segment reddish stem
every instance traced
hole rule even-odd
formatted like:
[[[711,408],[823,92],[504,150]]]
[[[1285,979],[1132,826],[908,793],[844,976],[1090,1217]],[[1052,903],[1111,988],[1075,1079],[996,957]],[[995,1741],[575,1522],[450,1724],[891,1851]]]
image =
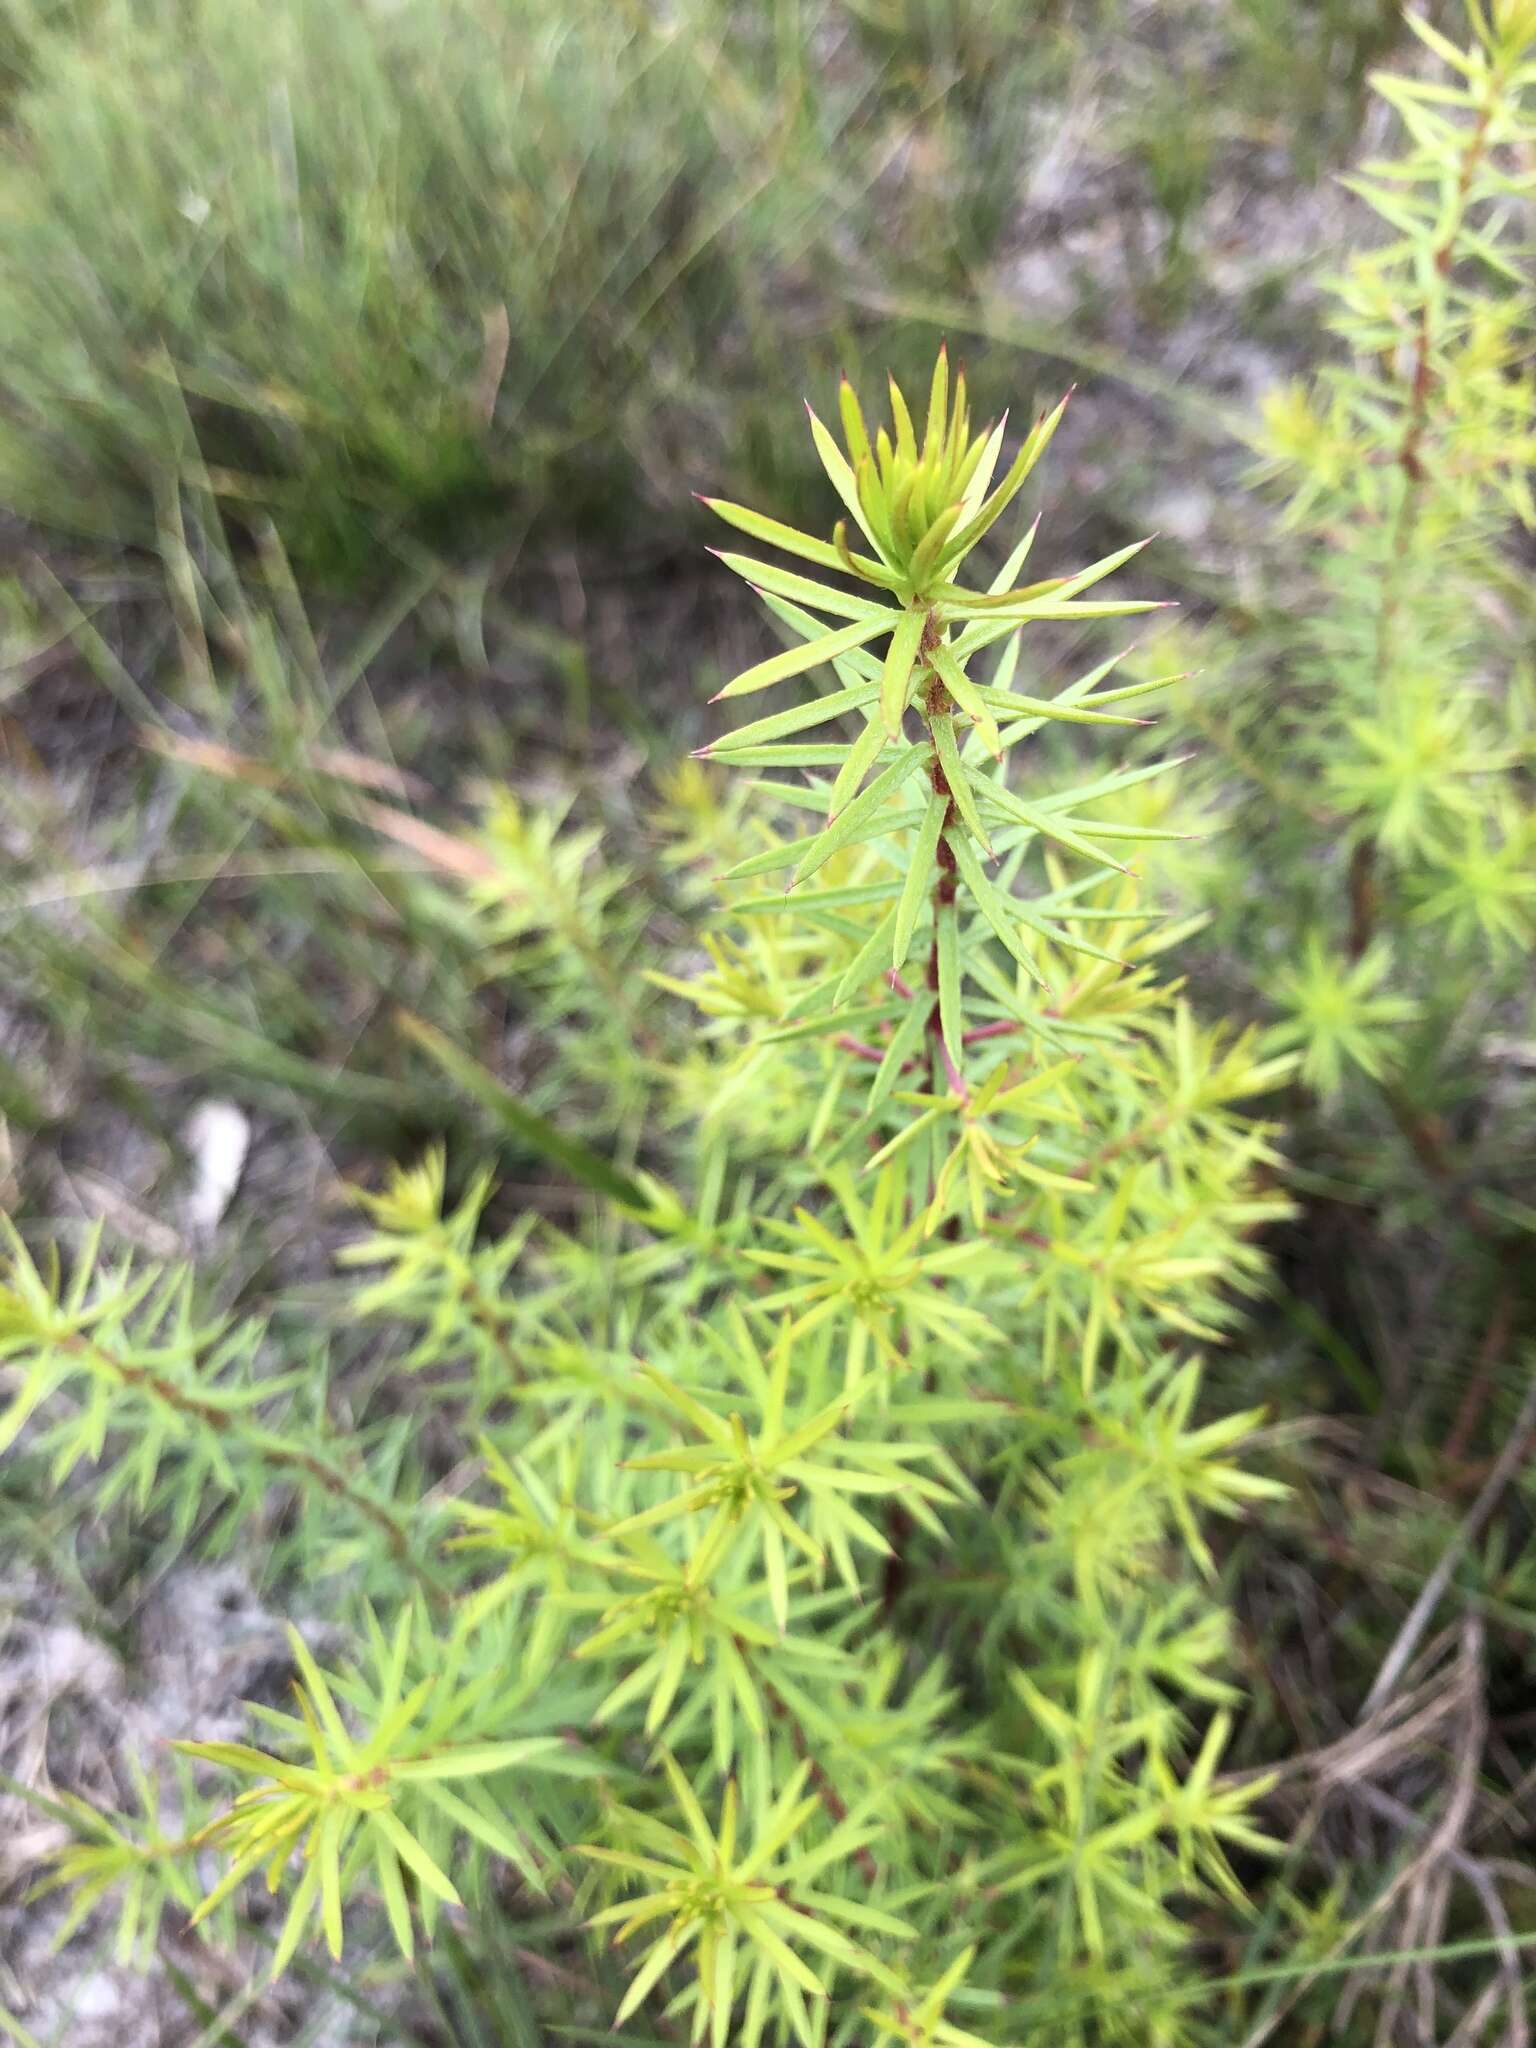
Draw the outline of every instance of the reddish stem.
[[[988,1024],[970,1029],[963,1033],[961,1042],[965,1047],[998,1037],[1014,1033],[1023,1028],[1019,1022],[1009,1019],[1001,1019]]]
[[[878,1064],[883,1060],[884,1054],[882,1050],[845,1033],[837,1036],[833,1042],[838,1048],[848,1052],[854,1056]]]

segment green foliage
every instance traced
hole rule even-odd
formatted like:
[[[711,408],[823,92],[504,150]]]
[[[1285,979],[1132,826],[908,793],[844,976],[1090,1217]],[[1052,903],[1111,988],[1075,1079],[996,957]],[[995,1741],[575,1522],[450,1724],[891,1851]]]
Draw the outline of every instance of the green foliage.
[[[603,1088],[637,1115],[643,1165],[612,1167],[429,1025],[412,1027],[446,1074],[572,1188],[570,1223],[506,1214],[484,1168],[452,1187],[441,1146],[357,1197],[367,1223],[343,1249],[328,1312],[329,1375],[286,1369],[291,1309],[261,1321],[203,1311],[191,1281],[79,1255],[67,1277],[13,1243],[3,1357],[19,1377],[6,1428],[60,1483],[100,1462],[102,1506],[197,1541],[208,1504],[227,1542],[284,1490],[290,1551],[360,1647],[329,1674],[294,1630],[297,1714],[256,1709],[269,1744],[188,1738],[180,1747],[212,1786],[250,1782],[154,1853],[183,1880],[205,1849],[228,1859],[194,1918],[234,1903],[257,1873],[286,1896],[276,1966],[317,1929],[337,1956],[359,1922],[409,1956],[460,1907],[527,1920],[529,1944],[584,1935],[592,1982],[611,1983],[610,1942],[632,1975],[597,2011],[554,1970],[540,1995],[554,2024],[678,2018],[695,2039],[761,2041],[1193,2041],[1203,2006],[1186,1916],[1225,1926],[1244,1909],[1230,1855],[1265,1856],[1261,1780],[1218,1775],[1234,1702],[1218,1527],[1285,1491],[1242,1463],[1262,1414],[1202,1415],[1199,1347],[1219,1346],[1266,1277],[1255,1228],[1278,1217],[1270,1133],[1243,1106],[1290,1071],[1251,1035],[1201,1023],[1155,963],[1185,933],[1143,907],[1118,850],[1179,840],[1145,762],[1049,772],[1042,735],[1125,733],[1122,705],[1163,685],[1114,682],[1114,655],[1062,686],[1019,687],[1024,632],[1148,609],[1145,598],[1087,597],[1138,550],[1021,584],[1034,525],[977,587],[959,574],[1017,499],[1062,414],[1046,414],[1006,460],[1006,423],[976,431],[941,351],[920,430],[896,385],[875,434],[845,386],[842,448],[813,415],[812,440],[846,512],[826,540],[718,500],[727,520],[819,574],[726,556],[761,593],[785,644],[720,690],[724,702],[830,667],[832,689],[711,741],[656,815],[662,863],[702,934],[661,950],[582,825],[498,802],[477,836],[435,846],[443,881],[418,883],[419,913],[445,930],[467,919],[547,1027],[556,1094]],[[114,1869],[67,1849],[59,1870],[100,1897]],[[725,794],[713,764],[794,772]]]
[[[296,1850],[304,1863],[274,1955],[274,1975],[285,1967],[315,1917],[333,1956],[341,1955],[343,1898],[366,1869],[376,1882],[396,1941],[409,1958],[415,1941],[404,1873],[413,1877],[424,1927],[430,1936],[441,1904],[459,1905],[459,1894],[441,1866],[451,1845],[467,1836],[509,1862],[535,1890],[541,1889],[537,1863],[552,1853],[524,1791],[510,1789],[505,1773],[560,1769],[564,1742],[550,1734],[498,1740],[472,1739],[486,1726],[484,1681],[462,1683],[462,1655],[425,1638],[426,1673],[411,1683],[414,1612],[407,1606],[387,1644],[370,1616],[374,1671],[347,1686],[341,1695],[367,1732],[352,1734],[334,1692],[296,1630],[289,1633],[295,1661],[297,1717],[264,1709],[261,1717],[291,1749],[308,1750],[308,1761],[291,1761],[236,1742],[183,1742],[183,1753],[260,1782],[195,1834],[193,1846],[215,1841],[230,1858],[229,1869],[191,1917],[194,1926],[258,1868],[274,1892]],[[494,1724],[503,1736],[515,1711],[516,1688],[502,1685],[494,1702]],[[496,1778],[494,1796],[478,1781]]]
[[[303,1411],[315,1401],[315,1375],[300,1368],[279,1375],[259,1371],[263,1330],[257,1321],[198,1317],[192,1272],[123,1258],[109,1265],[99,1257],[101,1230],[93,1230],[66,1277],[56,1254],[40,1269],[8,1219],[0,1219],[8,1255],[0,1269],[0,1359],[20,1362],[22,1377],[0,1417],[0,1448],[13,1445],[37,1410],[44,1425],[28,1432],[26,1446],[56,1487],[83,1462],[106,1466],[96,1496],[104,1510],[123,1498],[166,1515],[175,1541],[184,1541],[210,1500],[225,1500],[224,1540],[257,1508],[273,1479],[322,1494],[386,1535],[398,1565],[412,1554],[408,1522],[357,1470],[354,1447]],[[287,1428],[271,1426],[273,1406]]]
[[[75,1838],[54,1857],[51,1872],[36,1885],[35,1897],[67,1886],[70,1904],[57,1938],[62,1946],[106,1899],[115,1910],[114,1956],[119,1963],[149,1968],[168,1908],[187,1918],[202,1910],[194,1875],[188,1863],[190,1837],[166,1826],[162,1816],[163,1788],[154,1784],[136,1758],[132,1765],[133,1788],[138,1804],[137,1813],[106,1814],[74,1794],[63,1794],[53,1809]],[[185,1769],[175,1789],[182,1812],[196,1805]]]
[[[1529,478],[1536,451],[1536,392],[1527,369],[1533,307],[1526,267],[1536,23],[1522,7],[1472,8],[1466,48],[1417,15],[1407,17],[1426,59],[1414,75],[1382,74],[1373,82],[1399,124],[1401,152],[1366,162],[1348,184],[1376,217],[1374,241],[1328,283],[1341,355],[1310,384],[1283,387],[1266,403],[1260,475],[1285,493],[1283,559],[1308,595],[1221,673],[1229,709],[1220,773],[1238,772],[1237,832],[1210,883],[1218,933],[1285,1017],[1276,1041],[1303,1048],[1303,1076],[1332,1106],[1317,1164],[1327,1175],[1378,1186],[1402,1179],[1401,1163],[1362,1159],[1354,1126],[1384,1092],[1398,1130],[1441,1180],[1462,1170],[1434,1150],[1442,1117],[1484,1090],[1475,1045],[1491,1020],[1517,1035],[1528,1018],[1533,810],[1527,582],[1517,556],[1536,514]],[[1261,900],[1233,883],[1259,860],[1280,884]],[[1284,757],[1285,779],[1250,780],[1246,762]],[[1492,1204],[1500,1204],[1505,1166],[1490,1153],[1483,1175]]]
[[[26,513],[143,550],[24,538],[0,591],[6,974],[0,1044],[0,1498],[5,1576],[3,1673],[58,1602],[130,1672],[130,1707],[43,1690],[0,1774],[0,2037],[73,2048],[51,1988],[97,1988],[90,1952],[148,1969],[209,2043],[305,2004],[300,2030],[489,2048],[611,2038],[1199,2048],[1515,2039],[1530,1918],[1518,1818],[1536,1579],[1528,1540],[1536,815],[1532,800],[1532,8],[1520,0],[1402,13],[1382,0],[1127,11],[1112,0],[677,0],[665,7],[466,0],[220,11],[199,0],[2,0],[0,493]],[[251,1685],[249,1726],[163,1708],[161,1614],[204,1559],[238,1559],[290,1646]],[[1007,342],[1020,423],[973,422],[946,353],[928,406],[869,407],[868,336],[913,396],[945,331],[985,390]],[[252,1149],[224,1224],[196,1221],[197,1096],[243,1109]],[[1186,600],[1119,633],[1136,534],[1163,525],[1148,595]],[[1249,383],[1268,389],[1251,498],[1231,461]],[[781,432],[790,391],[831,389],[852,382],[809,435]],[[1043,464],[1058,386],[1039,358],[1093,373]],[[1368,83],[1378,94],[1353,200],[1326,175],[1358,132]],[[365,618],[316,591],[382,572],[397,589]],[[690,570],[698,482],[734,531]],[[51,1927],[69,1945],[35,1997],[34,1944]]]
[[[754,1814],[750,1849],[737,1854],[738,1804],[735,1783],[725,1785],[718,1835],[673,1758],[663,1756],[665,1775],[683,1830],[640,1812],[622,1810],[610,1820],[615,1833],[637,1849],[591,1846],[579,1851],[632,1877],[648,1878],[659,1888],[593,1915],[593,1926],[617,1924],[621,1943],[642,1928],[663,1922],[614,2019],[620,2025],[679,1956],[695,1944],[696,1983],[675,2002],[680,2011],[692,2007],[694,2039],[708,2030],[714,2048],[731,2038],[731,2019],[743,1982],[747,1995],[738,2038],[750,2048],[762,2040],[770,2015],[786,2014],[796,2037],[811,2048],[818,2036],[805,2001],[827,1999],[827,1986],[805,1958],[808,1948],[823,1964],[878,1975],[878,1967],[838,1923],[896,1939],[910,1938],[916,1930],[890,1913],[813,1887],[815,1878],[867,1846],[869,1827],[864,1815],[851,1814],[809,1848],[795,1848],[796,1838],[823,1811],[820,1797],[805,1792],[812,1766],[802,1761],[768,1807]]]
[[[1362,1589],[1399,1572],[1405,1622],[1330,1630],[1330,1691],[1367,1702],[1346,1723],[1399,1711],[1451,1609],[1481,1598],[1487,1572],[1520,1584],[1529,1568],[1527,1505],[1503,1498],[1531,1356],[1533,976],[1530,532],[1536,432],[1531,275],[1536,12],[1473,0],[1463,10],[1409,11],[1410,61],[1372,78],[1382,119],[1353,177],[1355,250],[1321,284],[1334,340],[1320,373],[1273,389],[1264,408],[1255,478],[1276,509],[1253,536],[1254,584],[1193,656],[1210,666],[1174,694],[1173,717],[1204,738],[1202,808],[1228,828],[1198,861],[1169,860],[1169,872],[1211,921],[1192,974],[1264,1020],[1264,1048],[1300,1055],[1290,1118],[1299,1219],[1284,1242],[1282,1307],[1252,1349],[1276,1373],[1301,1362],[1324,1429],[1359,1430],[1382,1499],[1352,1535]],[[1337,1850],[1326,1822],[1292,1850],[1284,1912],[1299,1933],[1296,1985],[1269,1992],[1264,2016],[1276,2039],[1314,2025],[1319,2038],[1385,2042],[1412,2028],[1405,1974],[1357,1975],[1338,2005],[1301,1966],[1326,1945],[1341,1976],[1360,1937],[1408,1956],[1455,1926],[1458,1903],[1424,1921],[1370,1852]],[[1423,1997],[1455,1996],[1464,2034],[1519,2032],[1521,1994],[1470,1968],[1451,1995],[1448,1970]],[[1328,1582],[1339,1520],[1325,1497],[1294,1521],[1286,1584]],[[1314,1621],[1270,1623],[1269,1668],[1315,1668]],[[1390,1816],[1428,1840],[1426,1782],[1402,1770]],[[1488,1697],[1499,1658],[1527,1668],[1525,1636],[1496,1649],[1487,1679],[1461,1671],[1467,1703]],[[1449,1528],[1475,1499],[1497,1534],[1468,1521],[1466,1562]],[[1463,1724],[1467,1772],[1484,1753],[1481,1725]],[[1449,1592],[1451,1559],[1480,1590]],[[1274,1743],[1290,1742],[1288,1707],[1269,1724]]]
[[[1392,968],[1388,948],[1378,940],[1356,960],[1338,958],[1313,934],[1301,962],[1277,974],[1274,986],[1276,1001],[1291,1017],[1275,1034],[1303,1045],[1301,1076],[1323,1096],[1336,1096],[1350,1065],[1380,1081],[1399,1028],[1417,1015],[1417,1004],[1409,997],[1380,992]]]

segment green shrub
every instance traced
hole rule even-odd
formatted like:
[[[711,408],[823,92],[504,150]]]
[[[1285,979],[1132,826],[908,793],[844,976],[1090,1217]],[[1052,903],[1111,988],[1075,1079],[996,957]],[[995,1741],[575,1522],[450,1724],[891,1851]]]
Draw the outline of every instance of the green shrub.
[[[1336,1185],[1402,1190],[1416,1210],[1465,1231],[1469,1187],[1482,1220],[1464,1246],[1482,1317],[1533,1221],[1527,1164],[1501,1134],[1525,1087],[1518,1065],[1501,1072],[1496,1045],[1528,1032],[1536,903],[1528,534],[1535,525],[1536,389],[1531,377],[1532,303],[1527,273],[1536,14],[1512,3],[1471,13],[1477,34],[1465,50],[1416,17],[1409,21],[1435,63],[1433,76],[1383,75],[1375,83],[1403,124],[1403,152],[1365,163],[1350,185],[1376,214],[1378,234],[1328,286],[1341,357],[1314,379],[1277,388],[1264,411],[1261,476],[1286,495],[1272,556],[1285,582],[1283,602],[1262,601],[1248,647],[1227,646],[1210,674],[1221,713],[1202,720],[1230,824],[1212,893],[1216,936],[1283,1016],[1276,1039],[1301,1048],[1303,1076],[1323,1101],[1308,1164]]]
[[[328,1366],[279,1302],[270,1328],[200,1307],[195,1283],[86,1246],[61,1265],[11,1242],[0,1353],[19,1382],[0,1429],[28,1473],[184,1550],[272,1544],[293,1600],[348,1618],[349,1646],[329,1673],[294,1632],[296,1714],[258,1708],[249,1744],[187,1738],[195,1775],[142,1791],[137,1817],[71,1809],[77,1839],[57,1860],[78,1914],[113,1896],[126,1954],[183,1905],[205,1849],[228,1860],[193,1917],[223,1927],[249,1876],[285,1894],[276,1965],[320,1934],[337,1957],[386,1928],[407,1958],[433,1930],[511,1919],[532,1966],[516,1996],[544,2023],[757,2040],[1188,2042],[1213,2010],[1189,1915],[1229,1968],[1242,1865],[1262,1868],[1261,1781],[1218,1775],[1237,1689],[1215,1554],[1216,1524],[1283,1490],[1239,1461],[1258,1415],[1199,1413],[1200,1352],[1234,1327],[1265,1269],[1251,1233],[1286,1209],[1263,1185],[1274,1155],[1243,1105],[1286,1072],[1242,1035],[1198,1021],[1155,965],[1181,935],[1140,902],[1121,850],[1171,839],[1159,769],[1097,760],[1065,783],[1036,758],[1048,727],[1124,735],[1160,684],[1119,682],[1113,654],[1063,686],[1020,687],[1022,629],[1146,611],[1148,600],[1088,595],[1137,551],[1024,584],[1034,527],[978,585],[957,580],[1046,447],[1062,409],[1040,419],[1003,470],[1003,428],[975,432],[941,354],[924,423],[913,424],[898,389],[874,442],[846,385],[843,450],[816,420],[812,438],[847,513],[825,541],[723,501],[714,510],[797,567],[727,552],[724,562],[760,590],[787,643],[718,693],[730,703],[824,669],[832,688],[734,726],[669,787],[660,828],[686,902],[726,871],[695,962],[653,954],[666,1002],[605,1046],[646,1105],[639,1160],[608,1157],[538,1116],[437,1031],[418,1035],[441,1066],[587,1197],[571,1226],[493,1219],[486,1173],[449,1192],[441,1150],[360,1198],[370,1227],[347,1251]],[[623,1014],[636,984],[596,985],[632,910],[557,825],[508,807],[492,815],[462,910],[537,982]],[[570,1027],[549,1048],[576,1085],[593,1047]],[[721,791],[718,766],[750,771],[744,795]]]
[[[1348,1618],[1330,1640],[1327,1737],[1385,1724],[1417,1686],[1460,1686],[1463,1771],[1482,1769],[1485,1717],[1529,1687],[1530,1490],[1523,1472],[1532,1410],[1532,1266],[1536,882],[1530,564],[1536,422],[1530,270],[1536,11],[1471,4],[1464,40],[1409,15],[1422,48],[1412,68],[1373,80],[1394,122],[1349,184],[1362,202],[1355,253],[1324,284],[1335,345],[1320,374],[1274,389],[1258,431],[1260,482],[1282,509],[1258,530],[1241,618],[1183,642],[1205,673],[1182,687],[1173,720],[1201,742],[1204,809],[1224,827],[1183,879],[1212,921],[1192,960],[1194,980],[1269,1023],[1265,1047],[1300,1054],[1298,1084],[1285,1104],[1299,1217],[1277,1249],[1283,1277],[1266,1329],[1253,1337],[1243,1385],[1285,1386],[1363,1448],[1373,1499],[1342,1516],[1325,1491],[1286,1532],[1298,1583],[1326,1583]],[[1296,1800],[1306,1817],[1286,1878],[1332,1922],[1389,1950],[1435,1949],[1455,1931],[1503,1926],[1504,1891],[1475,1893],[1449,1870],[1426,1918],[1370,1850],[1328,1836],[1355,1794],[1341,1787]],[[1406,1976],[1359,1976],[1333,2016],[1321,1982],[1301,2010],[1277,1990],[1274,2026],[1315,2013],[1327,2040],[1396,2041],[1411,2027]],[[1363,1765],[1367,1801],[1393,1782],[1393,1815],[1419,1842],[1450,1808],[1419,1743],[1394,1764]],[[1517,1966],[1505,1987],[1450,1967],[1432,1981],[1494,2039],[1518,2039],[1529,1973]],[[1265,1627],[1270,1668],[1316,1669],[1310,1630],[1264,1589],[1264,1567],[1246,1598]],[[1291,1742],[1294,1723],[1282,1683],[1246,1731],[1255,1756]],[[1356,1556],[1353,1599],[1332,1578],[1345,1519]],[[1485,1843],[1498,1823],[1490,1810],[1473,1831]]]
[[[161,730],[219,857],[153,864],[154,914],[82,909],[66,928],[18,910],[18,983],[91,1022],[110,994],[121,1088],[144,1053],[377,1122],[398,1157],[334,1264],[236,1314],[230,1275],[167,1268],[33,1223],[10,1237],[0,1296],[0,1508],[8,1531],[97,1557],[113,1585],[171,1559],[240,1554],[291,1618],[295,1713],[255,1704],[243,1742],[192,1727],[174,1759],[119,1755],[122,1799],[52,1803],[71,1836],[42,1879],[133,1960],[186,1963],[167,1913],[244,1969],[253,1950],[387,2008],[402,2040],[589,2038],[1221,2048],[1234,2042],[1518,2039],[1529,1874],[1513,1862],[1535,1596],[1525,1464],[1536,1391],[1514,1398],[1530,1320],[1533,836],[1529,589],[1531,6],[1504,0],[1382,89],[1408,136],[1355,182],[1377,214],[1330,293],[1342,359],[1269,403],[1262,469],[1285,503],[1226,622],[1117,654],[1096,639],[1135,548],[1031,582],[1033,531],[965,583],[1058,424],[974,436],[942,355],[923,421],[899,397],[877,432],[844,386],[841,445],[815,421],[810,442],[843,512],[806,532],[724,499],[725,565],[763,598],[781,643],[724,686],[719,734],[641,799],[532,796],[552,754],[548,705],[455,703],[454,746],[492,780],[476,827],[449,835],[408,811],[409,778],[318,742],[377,639],[320,658],[269,552],[274,621],[179,540],[178,451],[194,422],[219,472],[333,559],[370,523],[419,540],[437,444],[415,448],[364,517],[348,439],[307,414],[281,446],[192,387],[144,376],[122,456],[124,507],[150,493],[167,523],[184,697]],[[661,443],[720,398],[690,351],[746,276],[730,236],[689,269],[704,326],[612,375],[589,429],[520,464],[497,437],[460,436],[494,506],[665,475]],[[1004,7],[873,1],[855,10],[890,123],[956,91],[899,203],[964,198],[975,74],[1015,46]],[[762,106],[800,106],[808,75],[792,9],[741,24],[714,81],[770,80]],[[781,513],[799,496],[767,369],[749,409],[719,401],[716,447],[743,425]],[[1172,226],[1195,217],[1214,156],[1148,122],[1146,168]],[[78,611],[39,628],[17,586],[15,641],[71,630],[137,716],[145,700]],[[1378,13],[1351,0],[1313,23],[1351,87]],[[231,846],[259,905],[181,939]],[[435,703],[367,708],[379,754],[413,761]],[[36,1129],[44,1063],[5,1058],[3,1110]],[[1283,1083],[1290,1163],[1252,1108]],[[616,401],[639,424],[610,468],[601,413]],[[778,190],[758,250],[771,265],[792,243]],[[129,26],[164,56],[166,21],[140,8]],[[646,412],[657,363],[680,409]],[[1165,675],[1204,634],[1204,675]],[[1259,1399],[1296,1420],[1261,1436]],[[24,895],[53,902],[43,854]]]

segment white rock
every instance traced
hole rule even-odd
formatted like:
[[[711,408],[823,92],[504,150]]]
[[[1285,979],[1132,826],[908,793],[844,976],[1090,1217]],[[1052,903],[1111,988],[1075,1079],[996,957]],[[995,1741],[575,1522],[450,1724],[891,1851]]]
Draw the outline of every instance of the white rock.
[[[250,1145],[250,1123],[242,1110],[230,1102],[213,1099],[201,1103],[188,1120],[183,1138],[194,1165],[194,1179],[184,1203],[185,1227],[190,1235],[206,1237],[217,1227],[238,1185]]]

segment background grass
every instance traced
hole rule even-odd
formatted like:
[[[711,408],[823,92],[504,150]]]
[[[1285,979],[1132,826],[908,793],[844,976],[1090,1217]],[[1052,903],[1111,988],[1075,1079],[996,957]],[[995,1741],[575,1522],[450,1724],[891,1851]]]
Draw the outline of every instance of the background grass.
[[[1185,313],[1211,288],[1199,227],[1234,158],[1292,185],[1348,140],[1366,61],[1392,38],[1391,10],[1355,0],[1306,9],[1288,37],[1265,0],[1216,11],[1054,4],[1024,11],[1003,0],[779,0],[758,10],[701,0],[658,11],[635,0],[435,0],[433,5],[290,0],[262,9],[196,0],[7,0],[0,73],[9,83],[0,305],[0,494],[25,516],[113,540],[161,538],[168,498],[196,450],[235,519],[270,515],[296,563],[321,580],[372,581],[413,547],[458,558],[538,528],[541,540],[621,541],[642,505],[651,530],[686,534],[687,489],[718,475],[792,499],[808,472],[778,427],[788,403],[866,353],[900,372],[931,343],[891,309],[946,298],[980,341],[995,305],[1070,355]],[[1041,315],[1019,238],[1045,227],[1050,309]]]

